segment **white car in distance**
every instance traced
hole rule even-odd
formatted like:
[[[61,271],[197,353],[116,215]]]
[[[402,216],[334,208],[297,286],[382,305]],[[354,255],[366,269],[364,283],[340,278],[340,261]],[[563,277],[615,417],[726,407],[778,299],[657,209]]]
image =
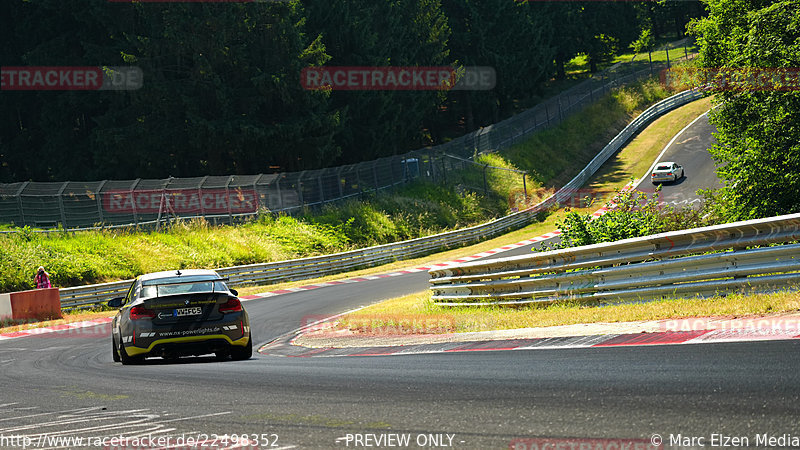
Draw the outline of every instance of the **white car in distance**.
[[[655,167],[651,174],[651,183],[656,184],[666,182],[674,182],[676,181],[684,176],[684,171],[683,167],[674,162],[659,162]]]

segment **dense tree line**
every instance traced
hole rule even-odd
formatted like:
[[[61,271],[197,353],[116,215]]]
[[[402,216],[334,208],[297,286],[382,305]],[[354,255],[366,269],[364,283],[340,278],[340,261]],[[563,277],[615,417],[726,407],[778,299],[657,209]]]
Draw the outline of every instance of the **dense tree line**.
[[[696,2],[531,2],[503,0],[300,0],[260,3],[116,3],[103,0],[4,0],[0,5],[1,66],[139,66],[145,75],[143,88],[133,91],[3,91],[0,95],[0,181],[117,179],[302,170],[371,159],[403,152],[490,124],[515,112],[525,101],[539,97],[545,81],[565,76],[564,64],[577,54],[586,54],[593,70],[648,29],[658,36],[683,29],[688,19],[703,12]],[[492,66],[497,71],[497,85],[492,91],[309,91],[300,86],[302,68],[322,65],[345,66]]]
[[[692,28],[701,47],[700,62],[706,68],[727,70],[744,74],[765,68],[768,73],[786,69],[787,79],[783,82],[764,84],[745,78],[738,84],[724,84],[719,80],[713,84],[717,89],[719,108],[712,111],[711,120],[718,128],[717,141],[711,152],[718,164],[718,173],[726,186],[715,194],[720,215],[727,220],[758,218],[800,211],[800,87],[797,82],[800,63],[800,1],[730,0],[709,0],[709,17],[693,23]]]

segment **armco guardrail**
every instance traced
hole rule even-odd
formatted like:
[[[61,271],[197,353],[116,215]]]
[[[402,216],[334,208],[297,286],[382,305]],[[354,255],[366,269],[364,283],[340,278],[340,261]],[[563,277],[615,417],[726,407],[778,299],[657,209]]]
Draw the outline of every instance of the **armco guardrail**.
[[[447,306],[502,304],[548,303],[562,301],[616,301],[691,296],[706,296],[748,287],[757,290],[768,290],[796,285],[800,280],[800,244],[792,242],[800,241],[800,214],[788,215],[660,234],[644,237],[520,256],[454,265],[430,271],[434,303]]]
[[[572,180],[552,196],[537,205],[481,225],[411,240],[329,255],[270,263],[249,265],[218,269],[219,273],[230,278],[232,285],[263,284],[301,280],[339,273],[351,269],[371,267],[389,262],[421,256],[443,248],[453,248],[493,237],[531,222],[538,213],[568,198],[579,188],[617,151],[638,131],[651,120],[675,108],[701,97],[700,92],[690,90],[677,94],[650,107],[627,126]],[[74,308],[93,305],[124,294],[133,280],[61,289],[62,308]]]

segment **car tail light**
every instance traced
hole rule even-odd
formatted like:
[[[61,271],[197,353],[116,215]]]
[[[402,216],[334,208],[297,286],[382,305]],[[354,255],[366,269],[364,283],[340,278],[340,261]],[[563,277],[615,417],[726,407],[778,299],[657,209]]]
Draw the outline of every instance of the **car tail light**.
[[[235,297],[233,297],[219,307],[219,311],[223,313],[236,312],[242,311],[242,307],[241,303],[239,299]]]
[[[674,173],[670,172],[666,174],[669,176],[673,176],[673,174]]]
[[[130,313],[130,320],[149,320],[155,318],[156,314],[155,311],[146,308],[142,305],[131,308]]]

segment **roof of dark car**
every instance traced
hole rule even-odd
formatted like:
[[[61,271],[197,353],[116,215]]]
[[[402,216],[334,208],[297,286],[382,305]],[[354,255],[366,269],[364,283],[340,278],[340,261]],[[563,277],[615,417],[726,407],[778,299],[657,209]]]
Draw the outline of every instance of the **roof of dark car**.
[[[157,272],[140,275],[139,280],[143,282],[148,281],[153,281],[161,279],[173,279],[177,277],[190,277],[196,281],[199,281],[207,277],[208,280],[222,279],[214,270],[200,269],[187,269],[178,271],[178,270]]]

